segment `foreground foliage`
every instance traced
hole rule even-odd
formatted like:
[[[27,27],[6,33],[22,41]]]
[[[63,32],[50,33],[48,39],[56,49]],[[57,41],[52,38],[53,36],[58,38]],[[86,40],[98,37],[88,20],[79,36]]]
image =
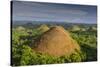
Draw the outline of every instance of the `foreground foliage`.
[[[59,57],[50,56],[50,55],[43,54],[36,52],[35,51],[31,49],[31,45],[33,44],[35,39],[44,32],[39,31],[41,30],[39,29],[40,30],[36,29],[28,29],[20,27],[21,28],[13,28],[12,31],[12,64],[13,66],[26,65],[33,65],[44,64],[65,63],[77,62],[92,61],[96,61],[97,59],[97,39],[96,41],[97,36],[96,32],[92,31],[91,32],[87,31],[83,32],[79,31],[70,32],[72,37],[80,44],[81,50],[80,52],[76,50],[76,53],[71,54],[73,55],[67,56],[67,55]]]

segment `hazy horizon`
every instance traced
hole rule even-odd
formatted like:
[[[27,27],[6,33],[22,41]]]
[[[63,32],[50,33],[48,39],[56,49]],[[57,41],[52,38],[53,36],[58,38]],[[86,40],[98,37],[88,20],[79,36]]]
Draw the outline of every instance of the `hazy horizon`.
[[[51,3],[33,2],[17,1],[13,1],[13,9],[12,7],[13,12],[12,17],[13,15],[12,20],[15,21],[41,21],[41,22],[45,21],[49,21],[54,22],[54,21],[59,22],[66,22],[77,23],[81,23],[96,24],[97,22],[97,8],[96,6],[82,5],[63,4],[59,4],[55,3],[57,4]]]

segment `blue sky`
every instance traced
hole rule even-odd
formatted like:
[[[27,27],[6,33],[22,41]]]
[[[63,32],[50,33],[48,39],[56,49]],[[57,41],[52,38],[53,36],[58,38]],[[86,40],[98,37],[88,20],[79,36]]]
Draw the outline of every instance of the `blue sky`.
[[[83,5],[79,5],[65,4],[61,4],[47,3],[33,2],[17,1],[13,1],[13,20],[16,21],[52,21],[61,22],[65,22],[80,23],[96,23],[97,21],[97,7],[95,6]]]

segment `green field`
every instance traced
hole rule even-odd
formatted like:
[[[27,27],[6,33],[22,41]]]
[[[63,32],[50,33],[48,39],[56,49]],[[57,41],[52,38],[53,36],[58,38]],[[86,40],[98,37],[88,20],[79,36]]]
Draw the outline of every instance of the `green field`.
[[[83,25],[78,25],[73,28],[73,26],[71,26],[67,28],[65,27],[67,26],[63,26],[66,30],[70,32],[71,37],[77,41],[81,48],[81,51],[76,51],[78,52],[69,56],[66,56],[66,55],[58,57],[52,56],[49,55],[36,52],[35,51],[31,49],[31,47],[34,43],[34,40],[38,38],[36,37],[38,37],[45,31],[44,29],[42,30],[41,25],[36,26],[38,27],[34,27],[24,26],[23,25],[21,26],[12,27],[12,64],[13,66],[26,65],[32,65],[47,64],[52,64],[65,63],[80,62],[96,61],[97,61],[97,33],[96,26],[94,25],[88,25],[90,26],[86,25],[88,26],[85,25],[81,26]],[[46,28],[45,27],[45,25],[42,25],[42,27]],[[49,24],[48,27],[51,27]]]

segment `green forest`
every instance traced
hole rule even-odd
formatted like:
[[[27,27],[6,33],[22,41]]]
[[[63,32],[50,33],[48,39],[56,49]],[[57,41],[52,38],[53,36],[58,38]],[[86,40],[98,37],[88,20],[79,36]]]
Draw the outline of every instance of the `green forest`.
[[[26,25],[28,26],[22,25],[18,25],[14,27],[12,27],[12,46],[11,44],[12,53],[11,62],[12,66],[29,65],[33,65],[48,64],[52,64],[65,63],[82,62],[97,61],[97,29],[96,25],[92,24],[93,25],[86,24],[88,25],[72,25],[69,27],[64,26],[60,25],[67,31],[70,32],[70,36],[75,40],[76,40],[79,45],[81,49],[82,50],[78,51],[76,49],[76,53],[74,53],[69,56],[66,55],[68,54],[61,56],[57,57],[46,54],[45,54],[38,52],[34,51],[31,47],[35,47],[34,42],[35,40],[49,28],[53,26],[51,25],[45,24],[41,24],[36,26],[35,27],[31,25],[32,26]]]

